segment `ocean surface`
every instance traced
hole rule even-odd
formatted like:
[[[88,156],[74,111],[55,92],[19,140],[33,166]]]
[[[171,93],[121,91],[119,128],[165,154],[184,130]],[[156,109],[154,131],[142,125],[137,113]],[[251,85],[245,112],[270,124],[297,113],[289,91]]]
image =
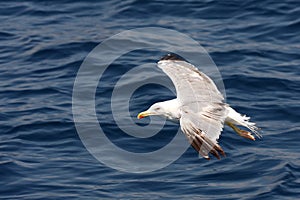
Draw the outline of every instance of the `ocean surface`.
[[[300,3],[296,1],[213,1],[178,1],[141,1],[135,0],[89,1],[40,1],[0,1],[0,103],[0,199],[191,199],[300,199],[300,150],[299,146],[300,132]],[[167,122],[159,133],[143,135],[143,126],[148,131],[162,123],[160,118],[151,117],[152,126],[149,119],[136,120],[136,115],[157,101],[167,100],[175,97],[172,88],[156,84],[155,80],[170,82],[155,64],[167,51],[157,48],[158,42],[154,40],[163,36],[159,33],[155,34],[150,27],[161,28],[184,34],[202,45],[215,63],[225,86],[226,102],[241,113],[246,114],[260,127],[263,138],[251,142],[240,137],[226,126],[218,142],[228,155],[220,160],[213,158],[209,161],[203,159],[190,147],[169,164],[161,168],[159,159],[147,160],[147,166],[158,169],[142,172],[143,162],[137,164],[106,148],[102,141],[90,136],[89,140],[103,144],[94,148],[101,152],[97,159],[82,139],[74,118],[74,86],[83,63],[88,59],[93,65],[93,57],[90,53],[100,44],[116,35],[132,29],[145,28],[153,38],[147,43],[154,48],[141,47],[128,52],[120,52],[141,37],[131,38],[129,43],[121,42],[115,45],[126,44],[120,48],[112,45],[105,48],[119,53],[99,78],[92,79],[96,84],[94,106],[98,122],[109,141],[119,148],[136,155],[159,150],[173,141],[178,130],[178,125]],[[123,92],[111,107],[111,100],[115,86],[126,72],[131,72],[118,87]],[[170,35],[166,44],[177,44],[180,49],[182,40]],[[129,101],[130,118],[122,108],[125,101]],[[121,130],[115,119],[119,116],[125,122],[121,125],[128,131]],[[126,92],[133,88],[135,83],[142,84],[128,97]],[[111,54],[100,56],[101,52],[95,62],[105,58],[112,58]],[[207,70],[204,63],[194,63],[201,70]],[[143,136],[130,135],[130,130],[137,130]],[[90,117],[83,117],[83,125],[88,124]],[[84,106],[77,115],[87,113]],[[98,134],[93,130],[83,129],[88,133]],[[138,66],[144,67],[136,71],[129,71]],[[86,73],[86,86],[91,81]],[[126,124],[126,120],[131,120],[135,125]],[[112,167],[106,162],[115,162]]]

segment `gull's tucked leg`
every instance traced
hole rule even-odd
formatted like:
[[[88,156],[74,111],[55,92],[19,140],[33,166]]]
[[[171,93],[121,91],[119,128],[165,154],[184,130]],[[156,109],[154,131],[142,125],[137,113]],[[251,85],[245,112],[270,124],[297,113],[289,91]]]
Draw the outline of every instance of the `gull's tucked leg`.
[[[255,139],[255,137],[251,134],[252,133],[241,129],[240,129],[232,123],[228,122],[226,122],[227,125],[233,129],[236,133],[242,137],[249,139],[254,141]]]

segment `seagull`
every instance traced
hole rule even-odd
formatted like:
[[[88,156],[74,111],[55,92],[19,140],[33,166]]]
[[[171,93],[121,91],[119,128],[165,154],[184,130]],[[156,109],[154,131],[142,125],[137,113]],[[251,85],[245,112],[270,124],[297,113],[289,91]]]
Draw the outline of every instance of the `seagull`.
[[[185,135],[193,148],[203,157],[208,160],[210,159],[209,155],[212,155],[219,159],[226,156],[224,151],[218,143],[219,138],[223,129],[224,123],[230,127],[240,136],[251,140],[255,140],[255,136],[251,134],[252,131],[258,139],[262,137],[254,122],[249,122],[250,118],[237,112],[226,103],[224,103],[224,98],[212,80],[207,75],[200,71],[193,65],[181,57],[176,54],[170,53],[160,59],[158,63],[158,67],[169,76],[176,89],[177,98],[170,100],[155,103],[148,109],[138,114],[137,118],[141,119],[148,116],[160,116],[172,121],[179,122],[182,131]],[[236,126],[243,126],[250,130],[251,132],[239,128]]]

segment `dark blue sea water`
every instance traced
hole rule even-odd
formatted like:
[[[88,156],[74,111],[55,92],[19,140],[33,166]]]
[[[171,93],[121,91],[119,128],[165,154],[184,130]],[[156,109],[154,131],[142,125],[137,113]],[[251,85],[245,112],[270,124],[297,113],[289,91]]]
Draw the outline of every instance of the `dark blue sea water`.
[[[0,2],[0,18],[1,22],[0,37],[0,122],[0,199],[298,199],[300,195],[300,156],[299,143],[300,125],[299,121],[300,113],[300,5],[298,1],[213,1],[141,1],[135,0],[91,1],[4,1]],[[116,34],[131,29],[148,27],[166,28],[185,34],[201,44],[205,48],[216,64],[223,79],[226,93],[226,102],[242,113],[247,113],[262,129],[263,139],[254,142],[245,140],[234,133],[229,128],[225,128],[219,142],[228,156],[220,160],[215,159],[209,160],[199,159],[197,153],[190,147],[179,159],[166,167],[147,173],[127,173],[109,167],[92,156],[85,147],[76,130],[72,110],[72,96],[75,79],[83,61],[94,48],[103,41]],[[127,83],[143,82],[151,77],[165,77],[154,64],[164,52],[157,49],[140,49],[121,55],[111,64],[99,81],[96,92],[96,103],[95,108],[99,122],[107,137],[117,146],[131,152],[143,153],[159,149],[170,142],[178,130],[178,126],[168,122],[162,132],[149,138],[136,138],[127,134],[120,130],[113,119],[110,104],[113,88],[122,75],[136,66],[152,63],[152,66],[128,78]],[[171,90],[153,83],[139,88],[132,95],[129,108],[133,121],[142,126],[148,123],[147,119],[139,122],[135,118],[137,113],[145,109],[155,101],[171,99],[174,95]],[[129,162],[121,164],[120,168],[133,165]],[[170,36],[170,42],[177,40]],[[124,84],[122,91],[127,91]],[[111,159],[115,159],[115,155],[111,155]]]

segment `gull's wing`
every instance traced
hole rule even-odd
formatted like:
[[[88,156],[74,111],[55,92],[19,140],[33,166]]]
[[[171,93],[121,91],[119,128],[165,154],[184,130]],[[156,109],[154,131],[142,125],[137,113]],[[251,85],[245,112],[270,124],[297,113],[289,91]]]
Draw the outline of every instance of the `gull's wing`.
[[[205,109],[201,111],[195,112],[189,107],[196,107],[190,105],[182,106],[181,110],[181,114],[180,121],[181,129],[185,134],[193,147],[198,153],[207,159],[209,159],[208,153],[210,153],[219,158],[218,152],[225,156],[225,154],[221,147],[217,143],[217,139],[218,139],[223,127],[223,121],[225,120],[223,106],[222,104],[214,104],[215,103],[209,104],[208,102],[208,106],[203,108]],[[205,110],[210,108],[213,110]],[[211,111],[217,111],[214,113]],[[213,105],[214,107],[210,107]]]
[[[180,98],[180,101],[185,103],[194,102],[195,100],[199,102],[222,102],[224,99],[222,95],[217,88],[213,81],[205,74],[201,72],[195,67],[191,64],[185,61],[177,60],[162,60],[158,62],[158,67],[160,68],[169,76],[176,88],[177,98]]]
[[[175,86],[177,94],[177,98],[181,105],[181,114],[180,123],[182,131],[184,132],[194,148],[203,156],[207,158],[209,152],[215,155],[215,150],[222,150],[217,144],[217,140],[222,130],[224,121],[227,115],[227,111],[223,102],[223,97],[212,80],[208,76],[201,72],[191,64],[185,61],[179,60],[162,60],[158,62],[158,67],[162,69],[170,78]],[[225,152],[221,151],[219,152],[223,153]]]

